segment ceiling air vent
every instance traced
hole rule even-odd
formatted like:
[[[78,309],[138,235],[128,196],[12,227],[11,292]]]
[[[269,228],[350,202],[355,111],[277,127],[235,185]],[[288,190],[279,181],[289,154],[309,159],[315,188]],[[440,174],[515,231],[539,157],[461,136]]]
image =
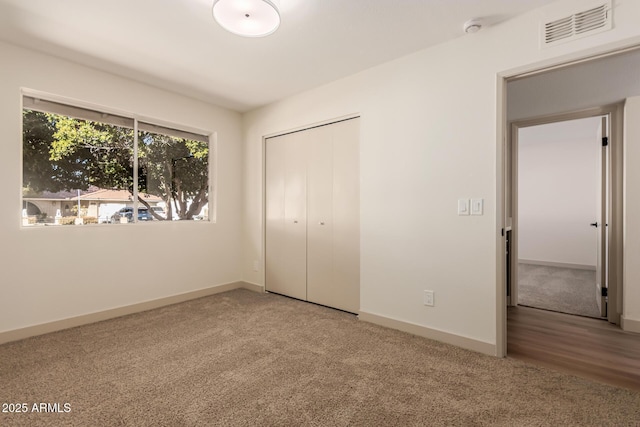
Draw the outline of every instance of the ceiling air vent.
[[[543,35],[542,46],[546,47],[561,43],[570,41],[612,29],[612,15],[611,0],[605,1],[596,6],[584,11],[552,20],[544,23],[542,34]]]

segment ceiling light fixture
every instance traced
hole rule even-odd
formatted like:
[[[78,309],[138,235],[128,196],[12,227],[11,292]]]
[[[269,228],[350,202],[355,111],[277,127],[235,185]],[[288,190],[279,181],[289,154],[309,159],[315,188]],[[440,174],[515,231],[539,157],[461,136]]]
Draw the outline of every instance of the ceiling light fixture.
[[[212,12],[215,20],[226,30],[234,34],[246,37],[261,37],[269,35],[276,31],[280,24],[280,16],[278,8],[278,0],[214,0]]]
[[[482,27],[482,24],[480,20],[476,19],[472,19],[464,23],[463,29],[465,33],[475,33],[479,31]]]

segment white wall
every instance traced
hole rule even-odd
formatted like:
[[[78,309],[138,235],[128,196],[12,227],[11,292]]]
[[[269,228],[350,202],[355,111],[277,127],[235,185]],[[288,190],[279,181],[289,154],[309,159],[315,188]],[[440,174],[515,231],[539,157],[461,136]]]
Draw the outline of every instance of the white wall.
[[[179,294],[241,279],[241,221],[238,214],[242,208],[242,164],[241,119],[239,114],[86,67],[0,42],[0,94],[0,181],[3,186],[3,201],[0,205],[0,230],[2,253],[0,260],[0,332],[11,330]],[[21,166],[21,88],[30,88],[185,126],[218,132],[217,159],[217,223],[162,223],[119,226],[20,228]]]
[[[640,257],[640,192],[639,188],[640,182],[640,131],[640,97],[630,97],[625,103],[625,142],[624,149],[625,155],[624,168],[625,172],[624,183],[624,228],[625,232],[624,245],[624,271],[623,308],[622,321],[626,330],[640,332],[640,265],[638,261]]]
[[[499,233],[496,210],[497,107],[497,73],[510,72],[582,56],[640,40],[640,2],[633,0],[617,0],[615,28],[611,31],[544,50],[538,48],[538,25],[545,11],[538,10],[491,28],[399,59],[251,112],[244,116],[245,142],[245,241],[244,278],[250,282],[263,283],[263,271],[253,272],[253,260],[262,260],[263,215],[262,210],[262,136],[353,113],[361,113],[361,310],[497,346],[497,245]],[[456,216],[456,200],[461,197],[485,198],[485,216]],[[435,307],[429,308],[422,304],[423,289],[435,290]],[[561,2],[581,10],[583,1]]]
[[[597,229],[589,225],[598,219],[598,164],[601,145],[598,135],[601,118],[592,118],[521,128],[518,137],[518,252],[520,260],[538,261],[596,267],[597,249]]]

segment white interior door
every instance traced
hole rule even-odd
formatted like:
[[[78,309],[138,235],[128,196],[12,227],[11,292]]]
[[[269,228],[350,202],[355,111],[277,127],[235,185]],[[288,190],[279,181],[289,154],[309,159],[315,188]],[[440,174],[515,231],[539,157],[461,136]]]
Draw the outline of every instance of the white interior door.
[[[341,304],[338,308],[356,313],[360,310],[360,230],[359,147],[359,118],[335,124],[333,144],[333,172],[334,176],[333,199],[334,236],[333,240],[334,264],[334,285]]]
[[[596,287],[596,300],[602,317],[607,317],[607,299],[606,295],[607,285],[607,221],[607,195],[608,183],[607,178],[608,174],[607,165],[608,139],[608,119],[603,115],[598,132],[596,143],[601,147],[598,168],[600,183],[598,187],[598,196],[596,201],[597,207],[597,217],[596,222],[592,224],[596,227],[597,241]],[[602,143],[606,137],[607,144]]]
[[[265,247],[266,273],[265,286],[268,291],[283,294],[301,299],[306,299],[306,182],[307,178],[306,165],[307,156],[305,144],[301,142],[301,135],[291,134],[267,140],[266,147],[266,238]]]
[[[334,246],[333,189],[334,184],[333,167],[333,139],[331,126],[325,126],[307,131],[309,135],[309,155],[311,160],[308,166],[308,245],[308,258],[307,293],[309,301],[339,308],[335,303],[340,301],[333,301],[334,275],[334,263],[335,259]]]
[[[312,130],[309,144],[308,193],[308,263],[307,292],[309,301],[356,313],[360,309],[359,248],[359,119],[352,119]]]

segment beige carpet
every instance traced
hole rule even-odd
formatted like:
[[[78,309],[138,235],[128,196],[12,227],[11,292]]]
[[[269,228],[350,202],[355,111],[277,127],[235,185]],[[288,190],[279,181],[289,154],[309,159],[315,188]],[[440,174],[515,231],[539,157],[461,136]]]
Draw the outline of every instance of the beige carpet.
[[[530,307],[589,317],[600,318],[600,311],[597,306],[596,291],[596,271],[590,270],[556,267],[520,263],[518,269],[518,304]]]
[[[493,358],[359,321],[352,315],[275,295],[238,290],[164,308],[0,346],[0,403],[49,403],[70,404],[70,413],[0,413],[1,426],[192,426],[215,425],[244,426],[395,426],[480,425],[503,426],[640,425],[640,393],[608,386],[509,359]]]

